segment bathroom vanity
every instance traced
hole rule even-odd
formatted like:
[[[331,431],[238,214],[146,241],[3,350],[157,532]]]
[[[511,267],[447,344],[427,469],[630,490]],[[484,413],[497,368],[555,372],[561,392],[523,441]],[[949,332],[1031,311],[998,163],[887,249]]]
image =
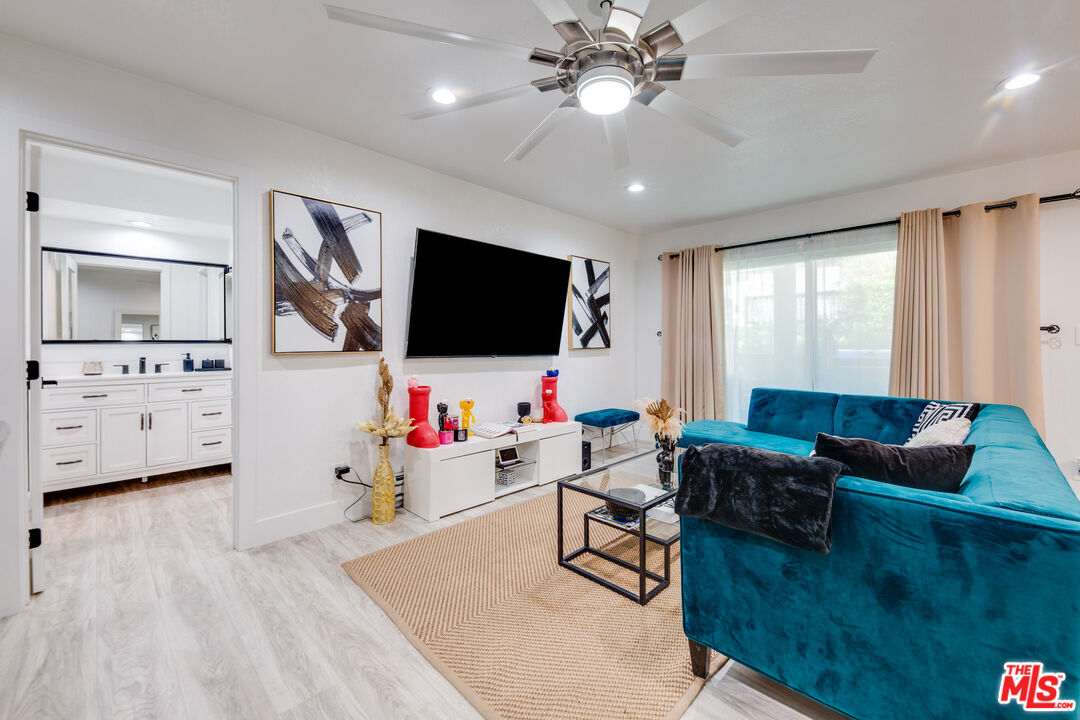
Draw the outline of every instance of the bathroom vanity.
[[[231,462],[232,454],[232,372],[227,372],[167,373],[144,375],[113,375],[46,378],[41,394],[39,463],[44,492],[137,478]]]

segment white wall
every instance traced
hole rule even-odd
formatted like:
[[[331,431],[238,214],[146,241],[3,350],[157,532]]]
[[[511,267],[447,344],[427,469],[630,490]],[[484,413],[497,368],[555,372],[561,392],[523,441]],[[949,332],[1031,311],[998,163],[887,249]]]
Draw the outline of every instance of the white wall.
[[[44,215],[40,221],[40,233],[43,245],[73,250],[83,250],[144,257],[222,264],[231,264],[231,243],[219,239],[186,235],[50,216]]]
[[[660,327],[660,268],[655,256],[660,252],[707,244],[735,244],[896,218],[900,212],[933,207],[951,208],[970,203],[995,201],[1033,191],[1045,196],[1070,192],[1080,186],[1080,150],[983,169],[945,176],[673,230],[642,239],[638,272],[639,310],[637,332],[639,354],[637,395],[655,395],[659,393],[660,361],[658,331]],[[1080,265],[1080,201],[1041,205],[1042,324],[1058,323],[1063,329],[1057,344],[1043,334],[1043,366],[1046,409],[1047,443],[1068,477],[1075,479],[1080,463],[1080,421],[1075,412],[1080,403],[1080,284],[1075,275]]]
[[[267,192],[277,188],[376,209],[383,213],[385,355],[398,381],[393,403],[401,412],[407,408],[405,378],[418,372],[438,397],[474,396],[479,420],[508,417],[518,399],[538,399],[539,375],[553,362],[562,368],[560,399],[569,413],[609,406],[627,406],[634,398],[635,360],[634,328],[636,239],[624,233],[485,189],[289,125],[273,121],[176,88],[79,60],[0,36],[0,197],[19,198],[19,130],[27,130],[144,156],[237,178],[239,236],[235,280],[238,309],[234,365],[239,393],[236,439],[241,546],[250,546],[341,520],[342,505],[356,493],[333,482],[330,466],[352,455],[363,473],[370,470],[371,442],[352,429],[356,420],[374,418],[377,356],[272,357],[268,352],[270,307]],[[607,352],[564,353],[558,358],[402,362],[410,260],[417,226],[563,257],[571,252],[612,261],[614,348]],[[14,610],[7,580],[23,553],[13,509],[20,490],[18,447],[25,443],[21,351],[10,342],[0,349],[0,418],[17,429],[0,451],[0,574],[0,616]],[[19,248],[12,242],[0,244],[0,307],[19,307]],[[20,204],[0,203],[0,225],[13,237],[19,226]],[[455,284],[465,303],[484,296],[483,277]],[[0,337],[15,338],[20,319],[8,313],[0,315]]]

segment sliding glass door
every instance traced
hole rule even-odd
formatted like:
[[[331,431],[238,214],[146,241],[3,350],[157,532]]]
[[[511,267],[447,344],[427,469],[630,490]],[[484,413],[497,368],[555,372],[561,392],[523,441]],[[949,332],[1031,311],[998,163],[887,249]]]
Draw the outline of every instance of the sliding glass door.
[[[727,419],[745,422],[751,389],[759,386],[814,390],[844,393],[887,394],[891,345],[897,228],[890,226],[724,251],[726,386]]]

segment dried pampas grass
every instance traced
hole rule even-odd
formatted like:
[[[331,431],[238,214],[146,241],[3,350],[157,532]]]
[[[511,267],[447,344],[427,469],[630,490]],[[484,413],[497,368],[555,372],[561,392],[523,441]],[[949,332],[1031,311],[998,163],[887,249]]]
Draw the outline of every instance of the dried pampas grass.
[[[672,440],[676,440],[681,437],[683,424],[680,418],[686,415],[682,408],[672,408],[666,399],[655,400],[651,398],[644,398],[634,402],[637,407],[644,409],[645,415],[645,421],[653,435]]]

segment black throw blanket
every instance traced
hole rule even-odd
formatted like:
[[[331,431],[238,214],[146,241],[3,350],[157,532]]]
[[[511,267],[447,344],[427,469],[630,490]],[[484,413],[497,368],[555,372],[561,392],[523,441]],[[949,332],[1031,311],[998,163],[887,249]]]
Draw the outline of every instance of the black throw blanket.
[[[757,534],[796,547],[826,554],[831,549],[831,510],[836,481],[844,467],[840,462],[824,458],[799,456],[749,447],[717,443],[687,449],[681,458],[682,474],[675,501],[675,511],[679,514],[710,520],[732,528]]]

